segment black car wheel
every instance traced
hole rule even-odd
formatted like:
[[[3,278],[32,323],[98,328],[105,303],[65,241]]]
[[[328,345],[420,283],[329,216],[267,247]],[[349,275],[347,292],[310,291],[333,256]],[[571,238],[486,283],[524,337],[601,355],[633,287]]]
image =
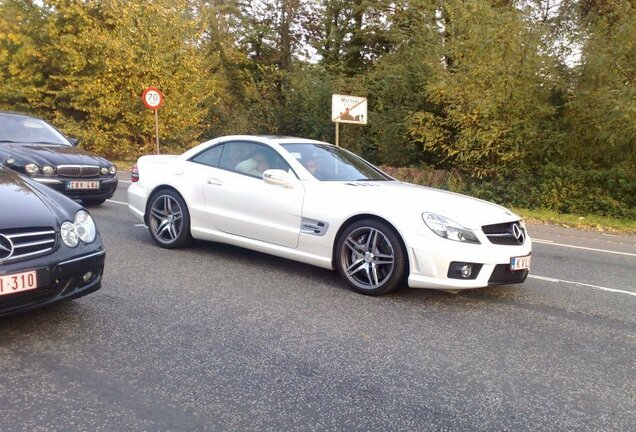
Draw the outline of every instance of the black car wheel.
[[[188,245],[192,239],[190,232],[190,221],[188,209],[183,199],[176,191],[165,189],[157,192],[151,197],[148,218],[148,226],[151,237],[159,246],[170,249],[180,248]]]
[[[336,248],[336,266],[343,279],[357,292],[368,295],[381,295],[397,289],[404,281],[407,267],[405,253],[400,239],[393,229],[383,222],[371,219],[366,219],[355,222],[344,229],[338,240]]]
[[[96,206],[103,204],[106,200],[107,199],[82,199],[83,204],[87,207]]]

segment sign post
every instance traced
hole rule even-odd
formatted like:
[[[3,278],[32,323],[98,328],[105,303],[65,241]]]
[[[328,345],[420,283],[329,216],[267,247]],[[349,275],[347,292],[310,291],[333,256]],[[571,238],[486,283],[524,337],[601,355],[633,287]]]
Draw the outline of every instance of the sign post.
[[[331,112],[332,121],[335,122],[336,131],[335,135],[336,139],[336,146],[339,146],[339,123],[345,123],[363,125],[367,125],[367,98],[354,96],[333,94],[332,97],[332,114]]]
[[[153,87],[147,87],[143,92],[141,97],[144,104],[148,109],[154,110],[155,118],[156,147],[156,153],[159,154],[159,132],[158,113],[158,109],[163,105],[164,99],[163,94],[157,88]]]

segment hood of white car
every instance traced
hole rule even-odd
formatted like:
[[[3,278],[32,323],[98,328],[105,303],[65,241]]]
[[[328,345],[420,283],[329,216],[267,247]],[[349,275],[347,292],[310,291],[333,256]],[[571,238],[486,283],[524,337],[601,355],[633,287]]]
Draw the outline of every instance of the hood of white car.
[[[520,217],[502,206],[479,199],[447,191],[396,181],[379,181],[367,182],[362,181],[339,183],[337,187],[351,200],[366,203],[366,206],[372,205],[377,206],[386,210],[389,205],[393,211],[422,213],[427,212],[437,213],[454,221],[467,228],[478,229],[484,225],[509,222],[519,220]]]

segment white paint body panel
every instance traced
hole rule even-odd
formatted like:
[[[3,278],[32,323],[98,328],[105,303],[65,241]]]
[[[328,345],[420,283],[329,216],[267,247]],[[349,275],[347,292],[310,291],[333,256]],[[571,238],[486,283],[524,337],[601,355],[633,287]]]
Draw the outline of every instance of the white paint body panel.
[[[138,162],[140,181],[131,184],[128,190],[130,212],[143,223],[148,199],[158,187],[171,187],[179,192],[187,204],[191,219],[191,232],[194,238],[226,243],[326,268],[333,269],[332,257],[339,230],[348,219],[360,215],[370,215],[384,219],[397,230],[406,247],[409,263],[408,286],[422,288],[453,289],[485,287],[495,265],[509,263],[511,257],[531,254],[531,241],[529,236],[521,246],[504,246],[491,244],[480,228],[484,225],[506,223],[520,220],[519,216],[500,206],[481,200],[458,194],[396,181],[377,182],[321,182],[312,177],[297,160],[281,147],[280,143],[318,143],[312,140],[236,136],[215,139],[202,144],[180,155],[143,156]],[[209,146],[222,142],[247,139],[269,145],[287,161],[296,174],[291,187],[271,185],[259,179],[191,162],[187,160]],[[462,243],[442,238],[431,231],[422,220],[422,212],[438,213],[473,231],[482,244]],[[446,276],[450,261],[474,262],[484,264],[476,280],[451,279]],[[328,228],[323,236],[301,233],[301,217],[328,223]]]

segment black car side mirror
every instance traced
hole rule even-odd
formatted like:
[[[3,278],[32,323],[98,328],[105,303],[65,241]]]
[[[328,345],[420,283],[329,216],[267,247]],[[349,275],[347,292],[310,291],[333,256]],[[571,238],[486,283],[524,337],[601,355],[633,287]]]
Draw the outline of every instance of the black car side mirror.
[[[68,140],[73,146],[77,146],[77,145],[79,141],[79,139],[77,138],[68,138]]]

